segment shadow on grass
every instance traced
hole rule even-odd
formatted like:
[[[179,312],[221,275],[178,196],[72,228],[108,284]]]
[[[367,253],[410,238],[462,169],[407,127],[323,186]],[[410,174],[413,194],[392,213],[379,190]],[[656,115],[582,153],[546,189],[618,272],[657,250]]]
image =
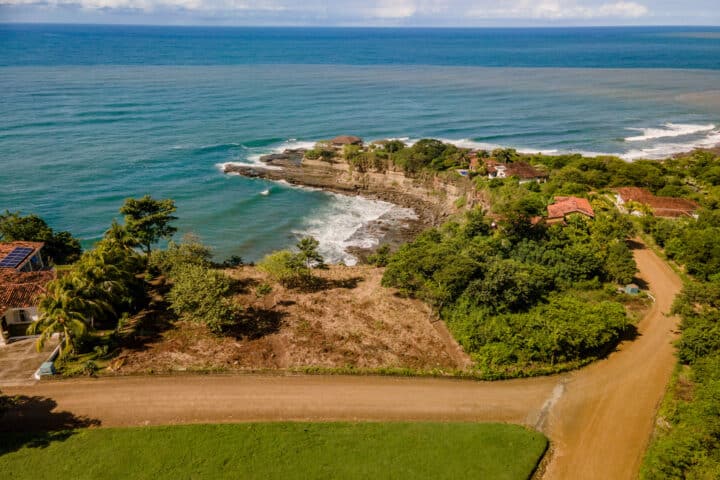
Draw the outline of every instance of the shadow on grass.
[[[45,448],[53,442],[65,440],[74,434],[76,429],[100,426],[101,422],[99,420],[86,417],[80,417],[70,412],[53,411],[58,404],[51,398],[35,396],[19,396],[9,400],[10,404],[4,414],[0,418],[0,456],[24,448]]]
[[[260,283],[257,279],[251,278],[243,278],[239,279],[235,278],[232,278],[232,287],[233,293],[240,294],[246,294],[250,293],[252,289],[256,288]]]
[[[340,279],[329,279],[313,276],[297,286],[298,290],[308,293],[313,293],[335,289],[355,289],[364,278],[357,276]]]
[[[161,339],[162,333],[173,327],[173,325],[177,318],[169,309],[169,306],[164,302],[160,302],[136,314],[121,332],[121,336],[120,347],[136,351],[141,351],[147,349],[147,345]]]
[[[240,338],[246,338],[252,340],[278,332],[287,313],[276,310],[251,307],[243,311],[237,323],[225,330],[225,334]]]

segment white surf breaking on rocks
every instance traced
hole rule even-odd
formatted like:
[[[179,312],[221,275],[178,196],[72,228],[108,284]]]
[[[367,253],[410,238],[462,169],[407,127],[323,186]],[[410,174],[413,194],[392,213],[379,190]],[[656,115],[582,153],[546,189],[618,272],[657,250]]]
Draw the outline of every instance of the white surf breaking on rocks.
[[[276,154],[281,153],[288,149],[292,150],[297,149],[309,149],[313,148],[316,142],[304,141],[300,141],[296,139],[289,139],[273,147],[251,147],[247,148],[246,158],[241,160],[234,160],[217,164],[216,167],[223,171],[229,166],[239,166],[270,170],[281,170],[282,168],[277,166],[271,165],[261,161],[261,157],[271,154]]]
[[[354,266],[358,259],[347,251],[350,247],[371,248],[378,246],[385,232],[394,228],[401,227],[405,222],[418,218],[413,210],[395,205],[384,201],[368,199],[360,196],[350,196],[333,193],[328,193],[333,197],[331,202],[326,206],[306,219],[304,227],[292,233],[299,237],[311,236],[317,239],[320,245],[319,250],[328,263],[342,263]]]

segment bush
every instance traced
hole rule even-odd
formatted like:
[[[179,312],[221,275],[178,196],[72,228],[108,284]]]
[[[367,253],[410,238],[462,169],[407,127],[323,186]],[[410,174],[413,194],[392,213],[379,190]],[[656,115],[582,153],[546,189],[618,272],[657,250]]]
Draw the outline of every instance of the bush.
[[[623,306],[619,303],[606,301],[588,304],[569,295],[551,297],[550,303],[540,305],[525,313],[495,315],[488,309],[479,309],[465,300],[446,312],[449,326],[458,340],[481,366],[492,371],[496,371],[506,367],[530,367],[534,364],[547,364],[554,365],[596,357],[606,352],[608,348],[618,342],[629,326],[629,322]]]
[[[210,330],[216,333],[221,333],[225,327],[236,323],[240,310],[230,297],[232,290],[232,281],[224,273],[199,265],[190,263],[173,268],[173,284],[168,296],[170,307],[181,319],[207,325]]]
[[[270,254],[263,258],[258,264],[258,268],[269,275],[271,279],[287,287],[291,288],[301,286],[307,283],[312,277],[311,269],[307,266],[298,255],[288,250],[282,250]]]
[[[387,243],[377,248],[375,252],[368,256],[367,260],[369,264],[374,265],[378,267],[386,267],[390,259],[390,247]]]
[[[201,243],[198,238],[192,235],[186,235],[180,243],[170,241],[166,250],[156,250],[152,251],[149,257],[149,267],[156,270],[169,277],[173,277],[176,269],[189,265],[197,265],[208,269],[212,264],[211,260],[212,256],[210,248]]]
[[[299,253],[294,253],[288,250],[283,250],[272,253],[263,258],[258,264],[258,268],[266,273],[275,281],[289,288],[302,287],[307,287],[313,284],[316,280],[312,273],[312,268],[326,268],[323,256],[318,252],[319,242],[312,237],[304,237],[295,245]]]
[[[272,292],[272,286],[267,283],[262,283],[257,286],[255,293],[258,298],[264,297]]]

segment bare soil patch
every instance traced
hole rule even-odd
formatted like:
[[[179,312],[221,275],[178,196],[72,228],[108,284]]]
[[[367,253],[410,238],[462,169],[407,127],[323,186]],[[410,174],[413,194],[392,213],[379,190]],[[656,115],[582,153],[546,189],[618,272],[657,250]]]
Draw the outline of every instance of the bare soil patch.
[[[462,369],[470,365],[469,359],[452,340],[444,337],[433,324],[430,309],[420,301],[402,298],[380,285],[383,270],[371,267],[334,266],[317,272],[322,287],[309,292],[285,288],[271,282],[254,267],[244,267],[227,272],[240,281],[241,287],[236,300],[244,306],[248,327],[239,328],[237,332],[221,337],[212,334],[203,326],[181,321],[159,333],[140,348],[127,349],[111,362],[109,370],[120,374],[139,373],[165,373],[174,371],[286,369],[311,366],[332,368],[337,367],[375,368],[396,367],[422,370],[439,369],[449,370]],[[271,283],[273,292],[259,297],[257,287],[264,283]]]

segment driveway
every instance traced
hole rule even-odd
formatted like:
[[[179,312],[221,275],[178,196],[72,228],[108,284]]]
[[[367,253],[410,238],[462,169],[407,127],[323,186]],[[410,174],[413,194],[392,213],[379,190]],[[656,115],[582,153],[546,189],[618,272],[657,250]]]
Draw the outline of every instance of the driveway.
[[[0,346],[0,387],[26,385],[34,383],[33,374],[48,357],[57,344],[57,340],[53,338],[47,342],[42,352],[37,352],[34,338],[30,338],[12,342],[7,345]]]

